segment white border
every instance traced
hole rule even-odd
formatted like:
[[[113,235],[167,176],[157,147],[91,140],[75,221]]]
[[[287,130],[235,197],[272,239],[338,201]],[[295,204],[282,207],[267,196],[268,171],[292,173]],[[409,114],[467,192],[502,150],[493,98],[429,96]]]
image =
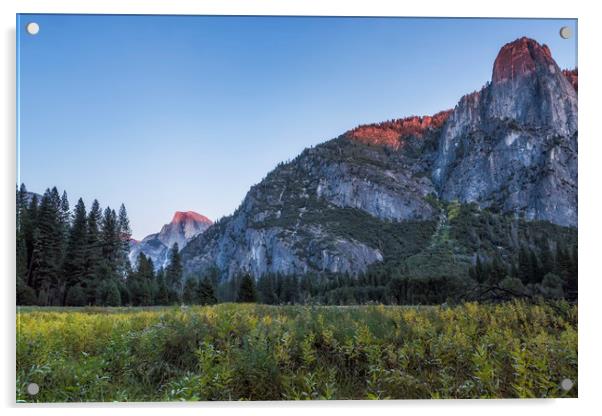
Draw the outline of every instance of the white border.
[[[580,138],[579,161],[579,237],[580,249],[579,398],[561,400],[445,401],[346,402],[276,403],[132,404],[118,405],[104,404],[35,406],[21,407],[21,411],[30,414],[40,412],[50,415],[84,414],[89,415],[112,413],[124,414],[141,409],[150,415],[163,414],[170,408],[179,413],[205,412],[230,414],[236,412],[271,414],[344,413],[348,415],[363,415],[371,411],[387,414],[411,413],[457,415],[481,414],[498,415],[532,412],[559,415],[593,413],[596,407],[601,407],[598,401],[601,371],[600,360],[601,330],[598,304],[602,303],[600,255],[601,176],[599,167],[602,154],[599,101],[602,97],[600,86],[600,45],[602,23],[593,2],[564,1],[528,2],[521,0],[504,0],[493,3],[464,0],[444,1],[424,0],[413,2],[338,0],[313,0],[297,1],[275,0],[213,0],[209,1],[175,0],[166,1],[150,0],[2,0],[2,52],[0,64],[3,97],[0,104],[2,110],[1,187],[2,205],[0,251],[3,308],[2,321],[2,365],[1,385],[2,403],[11,414],[19,410],[15,405],[15,315],[14,252],[15,129],[15,13],[100,13],[123,14],[184,14],[289,15],[491,17],[558,17],[579,19],[579,100]]]

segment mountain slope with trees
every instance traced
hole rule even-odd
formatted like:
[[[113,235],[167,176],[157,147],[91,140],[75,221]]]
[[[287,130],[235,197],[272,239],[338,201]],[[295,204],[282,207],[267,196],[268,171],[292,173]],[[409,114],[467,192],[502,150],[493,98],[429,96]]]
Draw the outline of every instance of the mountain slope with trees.
[[[503,46],[493,66],[492,81],[478,91],[462,97],[456,107],[431,116],[413,117],[357,127],[337,138],[308,149],[289,162],[280,164],[248,192],[237,210],[191,241],[181,254],[186,277],[217,273],[221,281],[241,281],[248,273],[268,292],[264,299],[301,301],[311,298],[322,302],[389,301],[391,279],[416,288],[414,295],[394,296],[401,302],[443,301],[448,297],[479,297],[482,290],[493,296],[536,296],[544,292],[576,296],[577,176],[577,71],[560,71],[547,47],[525,37]],[[572,263],[559,271],[550,266],[551,262]]]

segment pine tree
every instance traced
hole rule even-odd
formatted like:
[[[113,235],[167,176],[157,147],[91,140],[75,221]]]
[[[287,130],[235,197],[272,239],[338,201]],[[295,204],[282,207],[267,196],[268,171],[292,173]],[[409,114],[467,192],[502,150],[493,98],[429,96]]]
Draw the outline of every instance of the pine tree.
[[[102,290],[113,290],[112,285],[119,291],[118,285],[123,277],[119,274],[119,270],[118,266],[121,249],[121,244],[116,212],[108,206],[103,212],[99,234],[100,256],[97,267],[95,271],[92,286],[98,286],[102,284]],[[101,297],[101,301],[105,302],[107,300]],[[96,300],[99,301],[98,290]]]
[[[555,274],[559,275],[564,279],[566,279],[570,265],[569,266],[570,260],[568,254],[564,246],[558,243],[556,249],[555,262],[556,266],[555,270]]]
[[[63,194],[61,195],[60,204],[60,209],[61,221],[65,223],[69,223],[70,218],[70,205],[68,200],[68,196],[66,191],[63,191]]]
[[[27,209],[27,188],[23,182],[20,187],[17,188],[16,195],[16,201],[17,207],[16,205],[17,224],[20,224],[20,217],[23,212]]]
[[[111,284],[115,284],[115,288],[119,289],[116,284],[117,280],[117,276],[114,270],[114,265],[110,263],[110,261],[106,259],[101,259],[96,270],[96,275],[91,286],[95,288],[94,304],[106,306],[106,301],[108,294]]]
[[[510,276],[516,278],[518,278],[519,274],[518,268],[516,262],[512,261],[511,260],[510,269]]]
[[[18,278],[22,279],[24,283],[27,281],[27,273],[28,269],[27,264],[27,253],[26,240],[17,231],[16,248],[16,274]]]
[[[66,291],[65,295],[67,295],[69,288],[77,285],[79,289],[77,294],[79,297],[79,290],[83,293],[82,284],[84,283],[86,275],[86,259],[87,249],[86,245],[88,236],[87,217],[85,205],[80,197],[75,207],[73,217],[73,223],[69,235],[63,269],[66,281]]]
[[[58,220],[61,233],[60,240],[61,238],[60,246],[59,261],[58,259],[59,272],[55,297],[54,304],[63,305],[65,299],[67,287],[67,280],[63,272],[63,269],[66,256],[66,252],[68,243],[71,224],[71,216],[68,198],[66,191],[65,190],[60,198]],[[58,191],[56,193],[58,196]]]
[[[199,298],[199,285],[197,277],[189,277],[184,284],[183,293],[183,299],[184,303],[191,305],[200,303]]]
[[[118,288],[120,295],[121,301],[121,305],[131,305],[130,295],[129,290],[127,286],[127,277],[126,275],[126,279],[120,279],[116,281],[116,284]]]
[[[85,306],[87,303],[87,298],[85,293],[83,289],[80,284],[76,284],[67,289],[67,293],[65,301],[65,306]]]
[[[147,257],[141,252],[138,257],[137,266],[137,270],[130,272],[127,279],[127,286],[130,297],[130,302],[135,306],[142,306],[150,305],[154,302],[153,295],[153,286],[155,277],[154,272],[154,267],[151,259]]]
[[[100,283],[97,287],[96,304],[102,306],[121,306],[121,296],[117,285],[115,280],[106,279]]]
[[[262,303],[271,304],[278,304],[278,296],[276,292],[276,283],[273,274],[265,274],[258,279],[257,286],[258,294],[260,299]]]
[[[533,280],[532,276],[533,268],[531,263],[532,259],[527,248],[523,246],[519,248],[518,261],[518,277],[524,285],[528,284]]]
[[[571,262],[571,266],[569,270],[570,274],[574,276],[576,278],[578,274],[578,248],[577,244],[575,244],[572,249]]]
[[[25,225],[27,222],[28,207],[27,202],[27,190],[24,184],[16,191],[16,297],[17,305],[34,305],[36,302],[35,291],[27,284],[28,272],[28,257],[27,244],[25,232]]]
[[[20,226],[25,243],[26,257],[26,265],[27,269],[25,278],[24,279],[28,287],[33,288],[33,270],[35,270],[34,253],[34,232],[36,234],[38,218],[38,198],[36,194],[34,194],[31,199],[29,204],[26,209],[22,214],[20,220]]]
[[[477,281],[476,269],[473,265],[469,266],[468,271],[469,278],[472,280]]]
[[[387,289],[395,304],[404,304],[406,301],[407,295],[408,279],[398,276],[394,277],[396,278],[391,279],[387,286]]]
[[[147,259],[146,266],[141,275],[143,281],[145,286],[145,290],[144,305],[152,305],[154,298],[154,293],[156,290],[156,283],[155,268],[152,260],[149,256]]]
[[[39,268],[40,262],[41,252],[40,254],[41,247],[39,234],[40,234],[39,230],[36,226],[33,231],[32,238],[32,250],[31,255],[29,259],[28,281],[27,282],[28,286],[32,288],[36,297],[36,305],[37,303],[38,292],[37,289],[37,273]]]
[[[564,282],[563,286],[565,295],[568,300],[573,301],[577,300],[578,296],[578,257],[577,244],[572,249],[572,255],[569,253],[569,249],[559,248],[557,254],[557,272]]]
[[[247,302],[256,302],[257,298],[256,290],[255,286],[255,282],[251,275],[247,273],[242,276],[239,287],[236,301],[244,303]]]
[[[87,232],[86,255],[86,277],[83,288],[87,298],[87,303],[93,303],[95,298],[97,279],[102,258],[102,249],[100,232],[101,210],[98,200],[94,200],[87,218]]]
[[[554,257],[547,242],[542,242],[541,255],[540,254],[541,264],[541,274],[545,276],[545,275],[554,271],[555,266],[554,261]]]
[[[198,300],[201,305],[209,305],[217,303],[217,301],[214,290],[214,286],[209,276],[204,278],[200,279],[198,287]]]
[[[154,304],[159,305],[168,305],[170,301],[169,294],[169,290],[164,278],[165,272],[161,267],[157,273],[156,277],[157,287],[156,293],[154,299]]]
[[[17,286],[25,290],[27,277],[28,262],[27,247],[24,232],[23,222],[27,214],[26,192],[27,193],[24,183],[22,184],[20,190],[18,189],[16,193],[16,199],[17,203],[16,212],[16,268]]]
[[[208,269],[205,278],[213,285],[213,289],[217,287],[220,279],[220,273],[219,269],[215,266],[213,266]]]
[[[36,305],[37,301],[35,293],[31,287],[27,285],[22,277],[17,277],[16,288],[16,301],[17,305]]]
[[[170,251],[169,256],[169,263],[166,270],[166,282],[170,291],[174,294],[177,299],[173,300],[180,300],[182,297],[182,290],[183,292],[182,281],[183,269],[179,252],[179,248],[177,243],[174,244]]]
[[[62,257],[63,236],[63,232],[60,221],[60,198],[57,190],[54,188],[45,192],[40,205],[38,219],[38,229],[37,240],[34,242],[38,257],[36,269],[32,271],[34,283],[33,286],[40,305],[55,305],[59,304],[59,275]]]
[[[502,260],[499,255],[500,254],[495,254],[491,265],[489,269],[489,283],[492,285],[497,285],[508,275],[508,271]]]
[[[119,261],[121,247],[120,232],[115,211],[108,207],[104,210],[101,225],[101,236],[102,258],[108,262],[113,272],[117,273],[118,269],[117,265]]]
[[[121,245],[118,257],[119,258],[118,265],[118,270],[120,275],[125,277],[130,269],[131,267],[129,260],[130,242],[132,233],[129,220],[125,206],[122,203],[119,210],[118,218],[119,238]]]
[[[65,246],[67,241],[70,228],[70,222],[71,218],[70,207],[66,191],[64,191],[61,197],[60,204],[59,220],[63,229],[64,238]]]
[[[474,274],[476,279],[479,284],[484,284],[487,279],[486,269],[481,260],[479,255],[477,255],[475,270]]]
[[[534,284],[540,283],[542,281],[543,277],[537,256],[533,250],[530,250],[529,254],[530,258],[531,270],[529,283]]]
[[[121,306],[121,297],[119,289],[115,281],[110,281],[108,284],[107,291],[104,303],[105,306]]]
[[[295,303],[297,299],[298,291],[299,293],[298,282],[296,276],[281,276],[277,278],[281,281],[280,293],[278,297],[281,302],[286,303]]]

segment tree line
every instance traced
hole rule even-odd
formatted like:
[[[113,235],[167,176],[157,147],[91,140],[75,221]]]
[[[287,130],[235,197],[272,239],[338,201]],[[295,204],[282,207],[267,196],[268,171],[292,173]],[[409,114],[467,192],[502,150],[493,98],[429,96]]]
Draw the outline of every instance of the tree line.
[[[170,251],[170,261],[167,267],[156,271],[151,259],[141,253],[132,268],[129,259],[131,231],[126,208],[122,203],[118,211],[108,207],[102,209],[98,200],[94,200],[88,211],[81,197],[72,210],[66,192],[60,194],[56,187],[46,190],[42,196],[29,192],[23,183],[16,193],[16,211],[17,305],[59,306],[79,306],[90,305],[109,306],[132,305],[162,305],[182,302],[195,303],[212,303],[216,300],[213,291],[213,283],[191,279],[183,283],[182,277],[183,271],[177,244]]]
[[[555,250],[547,248],[541,250],[541,255],[534,248],[521,247],[516,259],[503,259],[499,256],[485,258],[477,255],[475,264],[468,267],[468,276],[459,276],[451,272],[425,277],[408,275],[400,265],[380,265],[357,277],[346,274],[308,274],[301,276],[291,276],[275,274],[266,274],[258,278],[256,282],[247,275],[237,277],[227,284],[231,299],[236,299],[236,288],[242,287],[242,281],[253,289],[245,289],[247,293],[252,293],[254,301],[269,304],[323,304],[340,305],[376,303],[404,305],[425,304],[438,304],[446,302],[505,300],[515,297],[524,298],[566,299],[573,302],[577,300],[578,283],[577,278],[578,269],[577,247],[568,248],[558,244]]]
[[[577,301],[578,285],[578,253],[576,245],[567,246],[558,242],[552,245],[543,240],[533,245],[522,245],[515,256],[509,256],[477,254],[473,264],[468,267],[466,275],[457,275],[450,268],[430,276],[414,276],[400,263],[388,262],[369,268],[367,272],[358,276],[331,273],[309,274],[301,276],[274,274],[266,274],[255,280],[248,274],[239,275],[222,284],[218,293],[227,300],[232,301],[241,297],[241,291],[249,300],[269,304],[326,304],[343,305],[372,303],[395,304],[438,304],[446,302],[506,300],[510,298],[526,298],[565,299],[572,302]]]
[[[572,301],[576,301],[578,297],[578,253],[577,244],[569,247],[557,242],[554,249],[545,241],[534,246],[522,245],[519,249],[515,261],[508,264],[499,255],[488,259],[482,259],[478,255],[475,265],[469,268],[469,275],[480,287],[497,289],[521,296],[541,296],[547,298],[562,298]]]
[[[525,239],[519,250],[512,255],[492,255],[486,251],[478,253],[470,266],[460,275],[444,264],[428,276],[413,276],[403,261],[390,261],[375,265],[359,276],[326,273],[298,276],[266,274],[256,279],[246,272],[229,279],[221,279],[219,269],[209,269],[203,276],[184,276],[178,244],[170,249],[167,266],[157,269],[150,258],[140,253],[133,266],[129,260],[131,230],[126,208],[123,203],[117,211],[108,207],[102,209],[95,199],[88,211],[81,197],[71,210],[66,192],[60,194],[55,186],[40,196],[28,192],[24,184],[17,191],[17,303],[21,305],[62,306],[82,306],[86,305],[115,306],[125,305],[142,306],[180,304],[211,304],[219,302],[259,302],[269,304],[356,304],[369,303],[400,304],[431,304],[451,301],[495,299],[513,297],[533,297],[577,299],[577,246],[557,243],[551,246],[546,238],[529,242]]]
[[[121,304],[120,283],[127,275],[130,268],[128,259],[129,241],[131,234],[125,205],[121,205],[118,213],[109,207],[101,209],[99,202],[95,199],[88,213],[81,197],[71,211],[66,191],[60,195],[56,187],[46,190],[42,196],[28,192],[24,184],[17,191],[16,219],[17,277],[17,303],[47,306],[60,306],[75,303],[100,305]]]
[[[176,242],[170,249],[167,268],[161,267],[156,271],[152,259],[139,252],[136,264],[136,268],[130,272],[126,280],[125,298],[121,302],[134,306],[168,305],[181,303],[190,304],[213,304],[217,302],[214,289],[215,282],[206,277],[201,279],[196,277],[191,277],[183,281],[183,271],[178,245]]]

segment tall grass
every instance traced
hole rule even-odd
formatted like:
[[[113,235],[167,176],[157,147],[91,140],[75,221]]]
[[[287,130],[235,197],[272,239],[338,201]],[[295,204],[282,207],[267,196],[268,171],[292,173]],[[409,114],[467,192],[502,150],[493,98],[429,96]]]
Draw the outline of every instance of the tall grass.
[[[271,306],[248,304],[222,304],[209,307],[171,308],[21,309],[17,317],[17,400],[46,402],[99,401],[244,400],[355,399],[549,397],[576,397],[577,390],[577,307],[562,303],[552,305],[516,302],[488,305],[472,303],[451,307],[392,307],[374,306],[340,307]],[[40,386],[39,394],[30,397],[25,389],[33,381]],[[576,385],[567,393],[558,384],[567,377]]]

